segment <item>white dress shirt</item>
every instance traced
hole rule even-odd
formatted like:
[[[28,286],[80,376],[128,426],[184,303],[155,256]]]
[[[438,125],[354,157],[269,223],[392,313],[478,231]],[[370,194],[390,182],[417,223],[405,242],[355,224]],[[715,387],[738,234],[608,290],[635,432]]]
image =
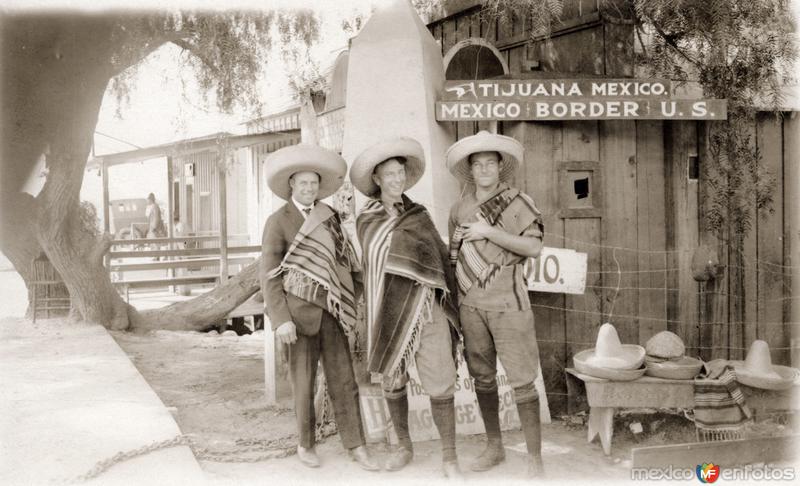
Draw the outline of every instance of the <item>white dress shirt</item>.
[[[304,210],[309,210],[313,209],[314,206],[313,202],[312,205],[308,206],[302,204],[292,197],[291,199],[293,203],[297,208],[300,212],[304,219],[307,219],[308,215]]]

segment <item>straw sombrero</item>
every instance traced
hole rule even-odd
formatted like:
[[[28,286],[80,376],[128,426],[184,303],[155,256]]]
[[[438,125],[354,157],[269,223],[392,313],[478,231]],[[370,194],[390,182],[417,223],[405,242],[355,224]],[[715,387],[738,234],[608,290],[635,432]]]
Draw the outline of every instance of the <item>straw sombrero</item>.
[[[674,333],[667,331],[661,331],[653,336],[646,342],[645,347],[646,353],[648,357],[671,359],[683,357],[685,353],[685,346],[680,337]]]
[[[665,359],[652,358],[648,355],[646,358],[646,375],[661,378],[679,380],[689,380],[696,377],[703,367],[703,363],[700,359],[688,356],[682,356],[677,358]]]
[[[405,165],[406,177],[405,192],[414,186],[421,178],[425,169],[425,160],[423,147],[418,141],[407,137],[399,137],[374,144],[357,156],[350,169],[350,179],[355,188],[368,197],[374,196],[379,190],[372,177],[375,167],[388,159],[400,156],[407,160]]]
[[[790,388],[797,379],[799,373],[797,369],[791,367],[772,364],[768,343],[762,340],[757,340],[752,343],[744,361],[729,361],[736,373],[738,382],[751,387],[772,390],[782,390]]]
[[[473,178],[469,162],[469,156],[474,153],[495,151],[501,154],[502,160],[499,178],[502,183],[510,180],[524,157],[524,149],[521,143],[510,137],[491,133],[485,130],[463,139],[453,144],[446,152],[446,160],[447,166],[451,173],[463,182],[473,183]]]
[[[645,371],[643,365],[645,357],[645,350],[642,346],[629,344],[623,345],[620,341],[616,329],[609,323],[604,323],[599,330],[595,348],[582,351],[573,356],[573,361],[576,369],[581,373],[596,377],[619,381],[627,381],[641,377]]]
[[[291,189],[289,185],[289,179],[294,173],[309,171],[317,173],[320,177],[318,199],[323,199],[335,193],[343,183],[347,170],[347,165],[344,159],[338,154],[315,145],[301,143],[285,147],[269,154],[265,161],[267,183],[271,191],[280,198],[288,201],[291,196]]]

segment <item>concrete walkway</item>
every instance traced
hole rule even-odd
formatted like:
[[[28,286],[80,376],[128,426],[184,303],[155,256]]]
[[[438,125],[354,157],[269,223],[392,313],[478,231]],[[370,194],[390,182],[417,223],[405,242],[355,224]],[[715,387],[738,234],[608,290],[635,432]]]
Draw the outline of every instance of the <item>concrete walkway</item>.
[[[35,324],[19,317],[0,320],[0,449],[0,484],[8,485],[21,484],[64,483],[88,472],[99,462],[109,459],[117,454],[176,437],[181,433],[171,414],[110,335],[100,326],[67,324],[60,320],[40,320]],[[187,445],[163,449],[116,464],[88,484],[201,484],[205,482],[204,474]]]

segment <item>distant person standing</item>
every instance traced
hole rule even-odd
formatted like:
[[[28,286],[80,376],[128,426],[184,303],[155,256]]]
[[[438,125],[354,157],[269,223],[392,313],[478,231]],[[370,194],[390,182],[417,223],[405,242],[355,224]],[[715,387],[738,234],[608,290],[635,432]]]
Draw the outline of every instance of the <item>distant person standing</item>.
[[[148,220],[148,229],[146,237],[150,238],[166,237],[166,233],[163,220],[161,214],[161,210],[157,203],[156,203],[154,194],[150,193],[147,198],[148,204],[145,211],[145,214]],[[156,244],[151,244],[148,248],[158,250],[159,246]],[[157,262],[160,258],[157,256],[152,259]]]
[[[165,237],[164,225],[160,208],[156,202],[154,194],[150,193],[147,198],[148,203],[145,212],[149,225],[148,227],[147,238]]]

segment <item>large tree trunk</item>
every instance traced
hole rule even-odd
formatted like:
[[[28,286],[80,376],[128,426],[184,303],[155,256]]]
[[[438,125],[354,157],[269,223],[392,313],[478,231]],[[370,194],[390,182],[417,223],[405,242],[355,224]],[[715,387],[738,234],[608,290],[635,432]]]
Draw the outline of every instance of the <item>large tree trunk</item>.
[[[103,263],[103,256],[109,250],[110,235],[97,236],[96,228],[86,228],[81,220],[79,195],[102,100],[109,80],[128,66],[135,64],[169,39],[143,18],[95,15],[52,15],[1,16],[0,36],[4,69],[2,73],[2,162],[0,228],[0,247],[29,286],[31,261],[43,251],[62,278],[71,296],[74,317],[115,329],[128,329],[132,322],[137,329],[198,329],[218,320],[258,290],[258,264],[252,265],[238,276],[199,298],[160,310],[140,313],[123,301],[112,284]],[[47,172],[44,186],[36,197],[21,192],[43,156]],[[130,20],[130,28],[120,24]]]
[[[31,224],[30,214],[35,214],[36,202],[30,194],[24,193],[18,193],[11,195],[5,195],[0,203],[4,214],[0,219],[0,250],[9,260],[21,276],[28,287],[28,299],[29,307],[27,313],[30,317],[30,306],[32,295],[32,290],[29,284],[33,278],[32,267],[33,260],[41,254],[41,248],[36,237],[35,226]]]
[[[232,310],[243,303],[260,289],[259,278],[259,269],[261,262],[259,258],[225,283],[206,293],[193,299],[173,304],[164,308],[130,313],[132,329],[138,331],[144,331],[157,329],[180,330],[200,330],[220,321]]]

